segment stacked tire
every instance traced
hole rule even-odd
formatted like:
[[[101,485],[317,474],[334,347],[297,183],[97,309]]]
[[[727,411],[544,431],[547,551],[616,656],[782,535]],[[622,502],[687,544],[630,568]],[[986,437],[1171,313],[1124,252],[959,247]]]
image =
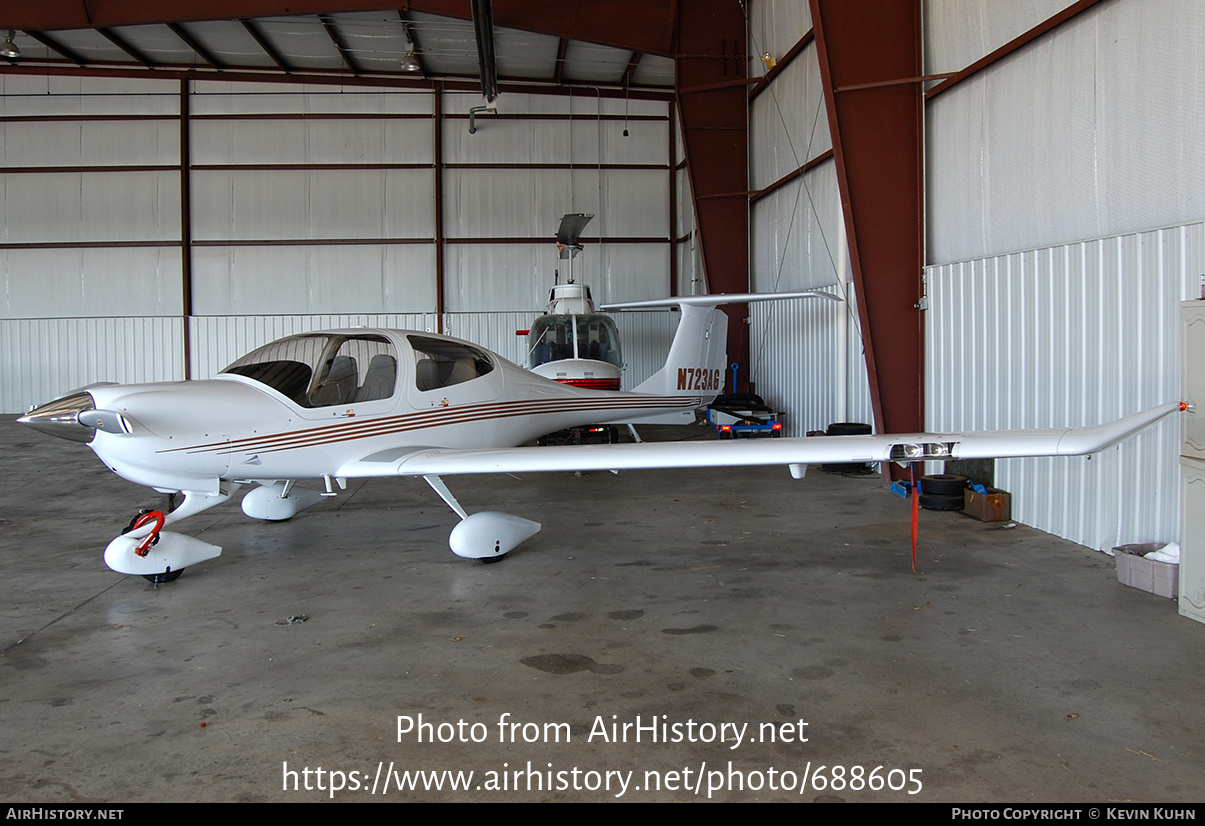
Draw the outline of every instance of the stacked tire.
[[[955,474],[933,474],[922,476],[920,482],[919,505],[927,509],[948,511],[963,510],[965,501],[964,492],[970,482],[967,476]]]

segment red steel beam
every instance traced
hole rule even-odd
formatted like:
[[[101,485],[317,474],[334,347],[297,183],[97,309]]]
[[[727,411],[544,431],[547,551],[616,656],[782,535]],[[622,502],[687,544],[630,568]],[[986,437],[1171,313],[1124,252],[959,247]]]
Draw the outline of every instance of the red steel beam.
[[[688,175],[691,185],[702,260],[709,292],[741,293],[749,290],[749,226],[747,145],[748,129],[748,102],[745,84],[726,82],[747,79],[746,31],[741,6],[730,0],[692,0],[678,19],[676,91]],[[748,383],[749,332],[747,322],[747,305],[730,305],[724,309],[729,316],[728,357],[742,366],[737,382],[741,387]]]
[[[900,79],[921,77],[921,0],[864,0],[855,4],[840,0],[809,0],[855,285],[875,420],[879,432],[914,432],[923,430],[923,315],[916,307],[922,294],[923,246],[923,94],[921,82],[894,83]]]

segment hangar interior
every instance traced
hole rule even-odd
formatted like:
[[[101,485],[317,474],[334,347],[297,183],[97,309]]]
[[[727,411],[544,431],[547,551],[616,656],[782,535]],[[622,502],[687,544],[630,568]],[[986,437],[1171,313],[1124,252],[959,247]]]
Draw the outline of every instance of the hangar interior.
[[[561,214],[591,213],[579,275],[601,302],[720,292],[825,289],[844,301],[751,303],[728,352],[797,437],[835,421],[872,421],[878,430],[976,430],[1092,425],[1179,397],[1181,301],[1198,298],[1205,271],[1205,106],[1199,93],[1205,9],[1192,0],[877,0],[852,11],[837,0],[604,1],[569,11],[561,3],[494,0],[497,108],[485,110],[470,3],[418,0],[376,9],[374,2],[214,3],[206,14],[130,0],[95,8],[21,1],[0,8],[0,27],[20,54],[0,61],[0,270],[0,410],[11,415],[92,381],[145,382],[209,377],[249,349],[292,332],[359,324],[450,333],[523,361],[522,330],[541,312],[559,264],[552,239]],[[1171,419],[1090,460],[998,460],[994,471],[1018,522],[1091,549],[1181,537],[1180,425]],[[1201,634],[1193,622],[1168,626],[1137,594],[1093,598],[1108,560],[1021,528],[1032,550],[1013,550],[1028,567],[1056,554],[1079,619],[1046,619],[1066,636],[1123,608],[1159,628],[1158,652],[1180,660],[1169,694],[1201,687]],[[16,646],[37,636],[76,646],[58,622],[100,560],[81,537],[61,561],[72,596],[55,598],[50,581],[13,596],[4,667],[25,665]],[[1170,723],[1152,723],[1132,708],[1111,709],[1135,740],[1160,736],[1172,778],[1127,791],[1135,799],[1200,799],[1201,753],[1180,735],[1201,721],[1197,704],[1168,706]],[[506,581],[486,602],[495,615],[536,614],[513,595],[560,570],[484,585],[441,564],[426,575],[448,602],[386,623],[414,622],[433,664],[448,608]],[[619,313],[630,388],[658,368],[677,320],[672,312]],[[1016,785],[987,779],[995,746],[978,745],[973,769],[944,753],[946,797],[1059,793],[1028,768]],[[147,631],[149,604],[182,621],[167,592],[136,589],[96,616],[138,663],[152,644],[119,627]],[[783,672],[809,689],[780,705],[833,704],[842,691],[814,683],[871,652],[807,635],[821,655]],[[1017,652],[1023,660],[1075,661],[1054,696],[1094,702],[1112,685],[1106,666],[1065,652]],[[237,516],[215,526],[261,563],[286,568],[279,543],[303,541],[295,525],[275,539],[255,539]],[[634,644],[654,672],[652,643],[617,643],[600,630],[558,666],[599,679],[601,656]],[[59,504],[41,525],[7,517],[14,539],[46,541],[73,513]],[[59,796],[24,762],[10,797]],[[821,541],[824,571],[836,579],[851,563],[836,535]],[[991,582],[972,598],[994,604],[1005,582],[960,561],[958,574]],[[898,637],[890,609],[876,605],[866,638]],[[836,480],[806,480],[836,511],[849,505]],[[1129,691],[1159,665],[1148,659],[1138,668],[1111,661]],[[454,702],[439,706],[437,678],[421,692],[432,713],[467,716]],[[930,568],[989,536],[981,532],[929,557]],[[150,794],[208,800],[158,777]],[[906,522],[900,532],[847,541],[901,549]],[[734,693],[748,702],[762,692],[753,668]],[[894,553],[860,575],[879,580],[903,558]],[[832,741],[859,728],[836,715],[824,734]],[[34,474],[20,477],[49,496],[65,487]],[[1027,580],[1042,604],[1059,600],[1060,589]],[[612,547],[599,565],[644,565]],[[405,541],[438,554],[446,549],[421,531]],[[166,676],[159,688],[189,698],[213,693],[177,686]],[[99,800],[104,784],[86,783],[68,794]],[[343,511],[304,517],[323,533]],[[366,577],[395,577],[388,561],[373,560]],[[44,510],[44,502],[6,502],[8,513]],[[937,597],[893,594],[909,611]],[[935,632],[959,656],[956,625]],[[836,588],[813,570],[800,589]],[[993,744],[1012,707],[980,734]],[[1077,799],[1109,795],[1101,786],[1079,784]],[[1056,742],[1033,765],[1058,768]],[[951,705],[976,714],[971,687]],[[711,565],[695,550],[680,575]],[[236,671],[253,670],[256,652],[242,650]],[[1023,719],[1026,732],[1051,724],[1041,713]],[[255,723],[242,735],[284,742]],[[1024,764],[1019,739],[998,752]],[[796,654],[773,646],[758,655],[788,661]],[[101,496],[105,469],[81,486]],[[706,613],[708,583],[687,610]],[[327,645],[345,645],[356,633],[341,627]],[[1084,649],[1112,659],[1106,637]],[[336,564],[329,589],[351,587]],[[24,561],[9,569],[36,579],[36,566]],[[240,784],[222,781],[207,792],[221,797]],[[858,496],[881,497],[877,484],[860,484]],[[374,667],[375,680],[413,679]],[[992,621],[1027,623],[1009,608]],[[492,665],[464,664],[486,682]],[[814,622],[853,622],[830,610]],[[60,658],[43,652],[26,673]],[[794,612],[788,590],[771,602]],[[173,644],[197,644],[175,629]],[[303,669],[304,645],[288,669]]]

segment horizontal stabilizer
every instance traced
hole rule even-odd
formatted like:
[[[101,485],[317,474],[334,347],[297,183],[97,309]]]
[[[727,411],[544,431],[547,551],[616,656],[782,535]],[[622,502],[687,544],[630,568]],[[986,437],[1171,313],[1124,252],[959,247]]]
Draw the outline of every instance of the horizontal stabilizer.
[[[841,302],[839,296],[815,290],[804,291],[776,293],[712,294],[708,295],[684,296],[628,302],[613,303],[602,305],[601,309],[606,310],[649,309],[682,306],[704,306],[715,307],[727,304],[747,303],[762,301],[807,298],[814,298]]]

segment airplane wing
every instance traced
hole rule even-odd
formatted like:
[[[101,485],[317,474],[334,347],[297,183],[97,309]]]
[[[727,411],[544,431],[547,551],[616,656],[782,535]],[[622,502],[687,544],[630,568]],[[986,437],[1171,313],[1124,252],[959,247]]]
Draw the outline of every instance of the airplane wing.
[[[430,449],[410,453],[388,465],[399,476],[478,473],[637,469],[769,465],[798,465],[845,462],[870,462],[1083,455],[1095,453],[1130,436],[1174,412],[1185,409],[1181,402],[1169,403],[1098,426],[1032,430],[868,435],[720,441],[700,441],[552,447],[526,447],[476,450]],[[374,476],[388,473],[379,466]]]

